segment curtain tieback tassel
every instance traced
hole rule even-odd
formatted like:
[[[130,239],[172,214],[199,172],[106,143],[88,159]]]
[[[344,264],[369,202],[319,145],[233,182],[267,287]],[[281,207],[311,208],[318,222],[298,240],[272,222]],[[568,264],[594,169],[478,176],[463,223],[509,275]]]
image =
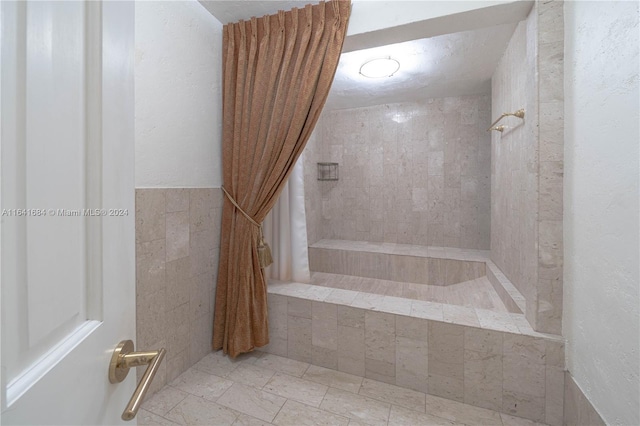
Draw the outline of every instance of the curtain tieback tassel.
[[[269,246],[263,237],[262,232],[262,227],[260,227],[260,239],[258,243],[257,250],[259,263],[261,268],[265,268],[272,264],[273,260],[271,250]]]
[[[272,253],[270,247],[264,239],[262,230],[262,226],[258,223],[245,212],[238,204],[235,200],[224,187],[220,187],[229,200],[241,214],[255,226],[259,229],[259,238],[257,246],[258,259],[260,267],[263,269],[267,267],[273,263]]]

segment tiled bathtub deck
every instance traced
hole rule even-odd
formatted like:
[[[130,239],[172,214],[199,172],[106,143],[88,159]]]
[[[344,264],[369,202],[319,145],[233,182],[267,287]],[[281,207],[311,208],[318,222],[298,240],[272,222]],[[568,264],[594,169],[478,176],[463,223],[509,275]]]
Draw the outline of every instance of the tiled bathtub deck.
[[[402,426],[437,425],[536,426],[533,421],[429,395],[423,393],[269,354],[257,352],[242,356],[235,360],[225,357],[220,351],[207,356],[145,402],[138,415],[138,425],[242,425],[246,426],[277,425],[297,426],[306,425],[329,425],[342,426],[379,425]]]
[[[564,376],[564,342],[560,336],[538,333],[531,328],[521,311],[524,301],[504,275],[483,254],[476,251],[456,251],[459,261],[474,258],[473,262],[485,262],[487,277],[511,312],[498,311],[308,284],[271,281],[268,285],[270,342],[263,350],[269,353],[471,405],[554,425],[562,425]],[[447,252],[443,249],[438,259],[449,260]],[[433,251],[424,257],[432,258]]]

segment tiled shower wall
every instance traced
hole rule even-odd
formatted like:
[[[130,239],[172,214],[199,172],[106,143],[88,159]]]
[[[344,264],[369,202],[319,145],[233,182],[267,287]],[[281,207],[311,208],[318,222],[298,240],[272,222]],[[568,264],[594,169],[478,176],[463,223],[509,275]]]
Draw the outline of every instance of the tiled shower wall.
[[[563,111],[564,107],[563,80],[563,3],[559,1],[536,2],[527,20],[519,24],[494,74],[492,81],[493,117],[522,108],[526,110],[525,121],[514,118],[504,121],[510,128],[501,133],[492,132],[492,149],[491,258],[525,296],[527,303],[526,315],[528,320],[537,331],[560,334],[562,310],[562,286],[563,136]]]
[[[310,244],[320,239],[337,239],[482,249],[488,249],[490,242],[490,136],[485,130],[491,119],[490,95],[430,99],[417,103],[403,103],[325,112],[316,127],[314,140],[310,141],[305,153],[305,175],[307,210],[313,212],[309,220]],[[316,162],[339,162],[339,180],[318,182]]]
[[[182,373],[211,351],[213,311],[219,253],[222,196],[219,188],[163,188],[158,189],[136,189],[136,260],[137,336],[136,348],[147,349],[166,348],[167,354],[153,382],[151,392],[156,391]]]

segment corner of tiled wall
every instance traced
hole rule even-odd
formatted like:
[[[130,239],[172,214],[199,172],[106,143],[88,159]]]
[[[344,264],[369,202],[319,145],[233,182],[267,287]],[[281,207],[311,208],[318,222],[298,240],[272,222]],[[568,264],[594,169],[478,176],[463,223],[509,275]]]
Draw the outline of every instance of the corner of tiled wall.
[[[167,348],[167,355],[155,378],[150,393],[155,392],[171,381],[211,351],[212,325],[220,242],[220,231],[222,196],[219,188],[154,188],[150,189],[136,189],[136,280],[137,316],[136,321],[137,335],[136,348],[145,349]]]
[[[538,175],[538,276],[535,321],[534,330],[556,334],[561,334],[563,294],[563,179],[564,115],[564,38],[563,1],[548,1],[537,4],[538,20],[539,132],[538,148],[539,154]]]

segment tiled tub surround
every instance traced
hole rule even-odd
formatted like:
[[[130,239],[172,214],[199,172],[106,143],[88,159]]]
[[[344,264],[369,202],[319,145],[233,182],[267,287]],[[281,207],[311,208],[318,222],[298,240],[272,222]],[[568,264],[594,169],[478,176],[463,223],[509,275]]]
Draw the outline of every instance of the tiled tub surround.
[[[322,240],[309,247],[309,255],[310,269],[314,271],[357,276],[412,283],[446,286],[481,277],[486,275],[484,262],[488,256],[480,251],[467,250],[469,257],[477,260],[457,259],[449,254],[446,248],[414,246],[404,244],[355,242],[339,240]]]
[[[212,318],[219,247],[222,194],[219,188],[159,188],[155,189],[136,189],[136,248],[137,348],[167,348],[167,354],[153,382],[151,392],[156,391],[182,373],[211,351]],[[142,374],[142,368],[137,373]]]
[[[435,286],[451,287],[459,283],[475,280],[483,280],[488,282],[505,307],[504,311],[519,313],[525,312],[525,299],[503,273],[489,259],[489,251],[482,250],[436,247],[427,247],[414,245],[336,240],[321,240],[309,247],[310,269],[315,272],[348,275],[360,277],[368,277],[378,280],[399,281],[407,291],[414,289],[419,294],[414,299],[429,300],[437,302],[446,302],[435,297],[431,299],[418,296],[422,293],[428,296],[430,291],[420,292],[420,286],[426,287]],[[420,285],[411,286],[406,283],[416,283]],[[433,293],[438,294],[437,289],[431,289]],[[446,289],[439,292],[446,295]],[[328,285],[334,287],[342,287],[338,285]],[[314,280],[325,277],[316,278],[314,274]],[[389,282],[387,287],[393,286]]]
[[[490,95],[427,99],[421,102],[381,105],[370,107],[324,112],[305,151],[305,182],[307,211],[314,212],[307,219],[311,243],[324,239],[334,239],[488,249],[490,241],[490,174],[491,152],[490,134],[485,131],[491,119]],[[317,182],[316,162],[339,162],[340,181]]]
[[[462,313],[446,309],[448,305],[296,283],[270,282],[269,289],[270,344],[263,348],[265,352],[473,405],[554,425],[562,425],[564,381],[564,344],[561,337],[537,333],[530,327],[523,314],[505,313],[476,309]]]

